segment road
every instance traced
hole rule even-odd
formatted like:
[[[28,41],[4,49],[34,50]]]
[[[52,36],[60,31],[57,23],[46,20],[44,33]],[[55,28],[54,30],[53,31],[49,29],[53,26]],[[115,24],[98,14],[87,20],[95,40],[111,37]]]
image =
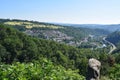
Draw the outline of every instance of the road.
[[[111,45],[110,49],[111,50],[107,53],[110,54],[116,49],[118,48],[112,43],[106,40],[106,37],[104,37],[103,40]]]

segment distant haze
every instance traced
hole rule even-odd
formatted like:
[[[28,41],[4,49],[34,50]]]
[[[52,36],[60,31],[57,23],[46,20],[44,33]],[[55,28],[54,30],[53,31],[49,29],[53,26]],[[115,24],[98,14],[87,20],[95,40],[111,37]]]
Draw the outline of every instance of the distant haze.
[[[116,24],[108,25],[94,24],[69,24],[65,23],[67,24],[63,23],[65,24],[61,23],[55,23],[53,24],[57,24],[65,26],[79,27],[87,28],[96,29],[102,29],[107,30],[112,32],[116,31],[120,31],[120,24]]]

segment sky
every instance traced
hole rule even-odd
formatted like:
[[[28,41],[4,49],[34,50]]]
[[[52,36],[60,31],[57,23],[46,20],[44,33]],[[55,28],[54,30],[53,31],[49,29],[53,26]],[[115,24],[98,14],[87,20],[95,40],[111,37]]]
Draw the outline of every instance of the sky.
[[[48,22],[63,23],[80,24],[120,24],[120,0],[0,0],[0,18],[7,19],[15,19],[30,20],[42,22]]]

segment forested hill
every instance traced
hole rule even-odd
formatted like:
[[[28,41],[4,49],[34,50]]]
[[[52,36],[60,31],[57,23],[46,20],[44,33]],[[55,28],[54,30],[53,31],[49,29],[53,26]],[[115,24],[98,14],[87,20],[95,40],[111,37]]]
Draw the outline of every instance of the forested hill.
[[[28,34],[28,35],[35,36],[39,37],[40,38],[46,39],[53,40],[58,42],[67,43],[69,44],[78,42],[86,37],[90,36],[88,35],[93,35],[98,36],[105,35],[109,34],[109,31],[101,29],[97,29],[81,28],[76,28],[72,26],[63,26],[55,24],[46,23],[34,21],[23,20],[19,20],[13,19],[14,20],[6,19],[0,19],[0,23],[2,23],[6,25],[10,25],[10,26],[20,30],[21,31],[22,31]]]
[[[72,64],[70,64],[71,61],[72,63],[72,59],[71,59],[67,56],[66,56],[69,51],[74,50],[79,52],[78,50],[72,47],[56,43],[56,42],[44,40],[42,39],[33,38],[19,31],[9,27],[2,25],[0,25],[0,65],[0,76],[1,74],[0,80],[6,80],[4,79],[11,80],[34,80],[41,80],[39,79],[47,80],[45,79],[50,80],[52,79],[57,80],[69,79],[76,80],[84,80],[84,77],[79,74],[78,75],[78,71],[74,71],[70,69],[69,70],[64,68],[64,67],[58,65],[62,65],[70,68]],[[78,54],[79,53],[74,54],[74,51],[71,56],[74,55]],[[50,62],[53,61],[54,63]],[[70,57],[70,54],[69,55]],[[68,64],[69,63],[69,66]]]
[[[87,65],[88,59],[92,57],[94,57],[98,58],[98,56],[103,55],[98,53],[98,55],[95,54],[96,52],[89,49],[80,49],[70,46],[68,46],[64,44],[57,43],[53,41],[50,41],[42,39],[34,38],[23,33],[19,31],[9,27],[2,25],[0,25],[0,62],[3,63],[12,64],[16,62],[28,63],[29,62],[38,61],[42,59],[42,58],[46,58],[51,61],[52,61],[54,65],[61,65],[67,69],[78,69],[80,74],[85,76]]]
[[[120,53],[120,31],[116,31],[108,35],[106,39],[111,42],[117,46],[117,49],[113,52],[116,53]]]
[[[120,31],[116,31],[112,33],[107,36],[107,40],[108,40],[113,43],[117,45],[119,42],[120,44]]]
[[[83,53],[86,52],[86,53],[90,51],[91,52],[92,51],[88,50],[85,51],[81,49],[81,50],[71,46],[69,46],[62,44],[57,43],[53,41],[51,41],[40,39],[35,38],[28,36],[25,34],[18,31],[14,29],[9,27],[5,27],[4,25],[0,25],[0,61],[6,63],[10,64],[14,62],[30,62],[34,60],[38,60],[42,58],[47,58],[47,59],[52,61],[55,64],[64,66],[66,68],[76,69],[80,69],[83,71],[79,72],[83,75],[85,75],[85,67],[87,67],[87,56],[85,57]],[[90,52],[89,54],[90,57]]]

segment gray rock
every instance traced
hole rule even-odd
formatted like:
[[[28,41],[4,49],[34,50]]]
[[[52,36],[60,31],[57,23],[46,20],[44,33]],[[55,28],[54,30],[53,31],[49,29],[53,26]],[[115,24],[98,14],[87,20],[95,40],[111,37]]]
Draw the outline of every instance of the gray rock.
[[[87,80],[100,80],[100,72],[101,62],[93,58],[91,58],[90,60],[89,58],[88,67],[86,79]]]

